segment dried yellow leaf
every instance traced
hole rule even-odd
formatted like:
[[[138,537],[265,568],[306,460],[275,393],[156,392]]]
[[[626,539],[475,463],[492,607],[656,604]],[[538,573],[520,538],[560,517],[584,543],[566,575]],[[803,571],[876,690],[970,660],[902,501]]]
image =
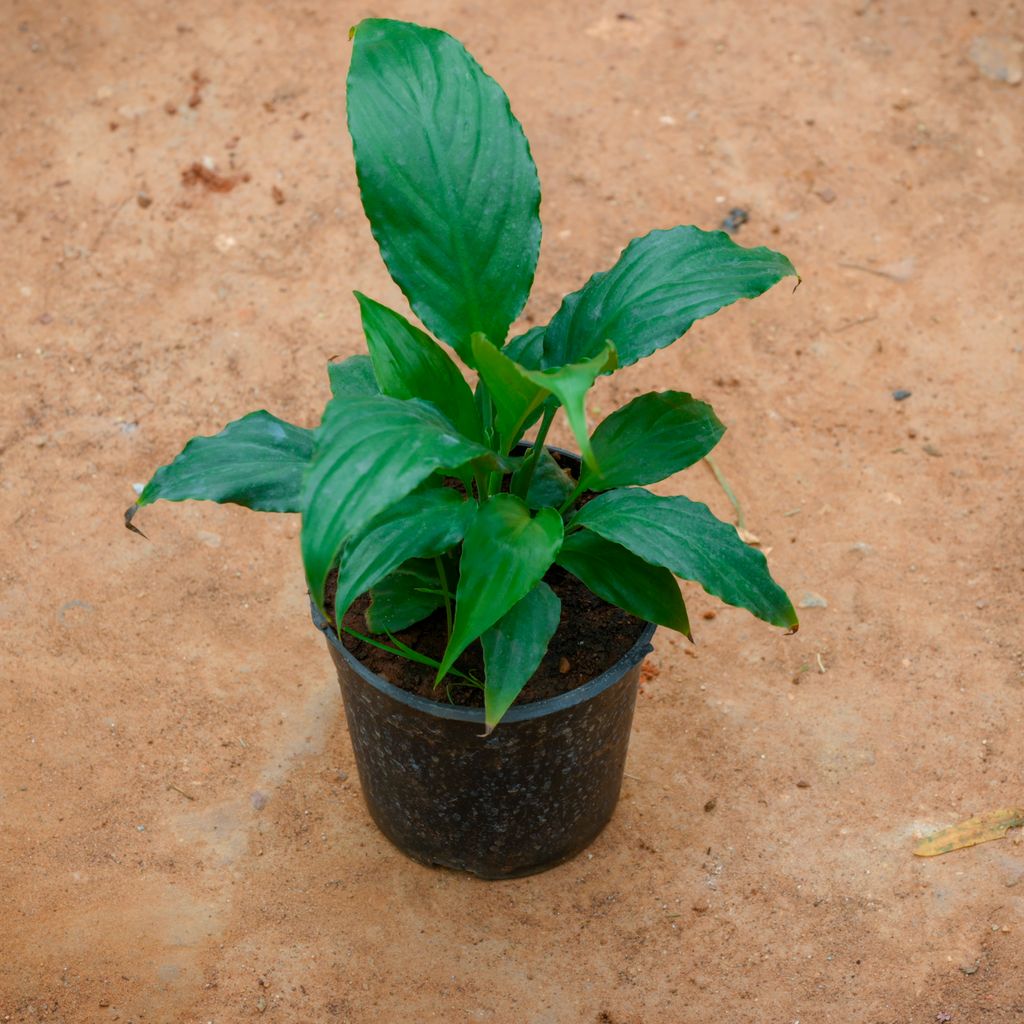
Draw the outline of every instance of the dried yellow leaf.
[[[990,841],[1004,838],[1010,828],[1024,826],[1024,808],[1004,808],[983,813],[940,831],[919,841],[913,850],[915,855],[925,857],[935,856]]]

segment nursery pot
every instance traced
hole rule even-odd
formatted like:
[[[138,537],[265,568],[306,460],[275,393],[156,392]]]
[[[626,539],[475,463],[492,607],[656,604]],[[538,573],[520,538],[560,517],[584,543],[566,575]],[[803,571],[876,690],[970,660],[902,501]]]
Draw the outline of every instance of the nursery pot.
[[[548,699],[513,705],[490,736],[484,737],[484,709],[460,707],[405,692],[365,667],[341,644],[336,631],[313,607],[314,622],[324,633],[338,676],[362,790],[369,813],[384,835],[405,854],[422,863],[467,871],[489,880],[533,874],[564,862],[589,846],[610,819],[619,797],[642,660],[651,650],[654,625],[647,623],[631,648],[608,670],[575,689]]]

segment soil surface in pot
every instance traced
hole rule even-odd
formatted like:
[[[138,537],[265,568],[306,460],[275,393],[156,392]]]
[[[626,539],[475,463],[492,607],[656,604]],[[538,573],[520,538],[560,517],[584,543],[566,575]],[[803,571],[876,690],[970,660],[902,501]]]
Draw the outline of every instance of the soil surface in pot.
[[[564,694],[596,677],[616,663],[636,642],[643,628],[643,621],[603,601],[573,576],[556,566],[544,578],[562,602],[560,623],[539,668],[517,699],[519,704]],[[366,667],[407,692],[468,707],[483,707],[483,691],[468,685],[453,685],[447,693],[444,686],[434,689],[434,670],[373,646],[344,632],[341,637],[346,648]],[[443,610],[439,610],[424,620],[394,635],[412,648],[435,659],[441,658],[446,642],[446,624]],[[480,680],[484,678],[481,644],[474,642],[456,663],[456,667]],[[364,611],[370,601],[365,595],[356,600],[344,617],[344,624],[357,632],[368,634]],[[335,580],[333,574],[327,585],[327,607],[333,603]],[[460,682],[449,676],[451,683]]]

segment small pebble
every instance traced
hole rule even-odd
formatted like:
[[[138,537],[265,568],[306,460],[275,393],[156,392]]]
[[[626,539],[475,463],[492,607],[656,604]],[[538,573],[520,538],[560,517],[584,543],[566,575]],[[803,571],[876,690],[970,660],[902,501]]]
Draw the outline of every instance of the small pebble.
[[[706,802],[703,809],[707,813],[714,811],[717,805],[717,798],[713,797]]]
[[[144,825],[137,825],[136,827],[137,831],[142,832],[146,830]]]
[[[805,780],[800,780],[795,783],[797,788],[805,789],[810,788],[810,783]]]
[[[256,791],[251,794],[251,804],[254,809],[258,811],[264,809],[268,802],[268,796],[262,792]]]
[[[823,203],[830,204],[836,200],[837,196],[836,192],[830,187],[825,187],[816,193]]]
[[[912,393],[910,390],[904,389],[897,389],[892,392],[892,396],[894,400],[899,402],[911,397]]]
[[[928,455],[934,457],[941,457],[941,451],[935,446],[929,443],[923,444],[923,451]]]
[[[873,554],[875,549],[869,543],[858,541],[851,546],[850,551],[856,553],[867,555]]]
[[[564,656],[560,659],[558,669],[560,674],[566,674],[570,671],[571,665],[569,659]]]
[[[702,616],[705,620],[712,620],[716,618],[717,613],[713,610],[709,609],[704,612]]]
[[[343,782],[347,781],[348,777],[348,773],[343,770],[338,770],[336,774],[336,778],[338,782]]]
[[[1011,85],[1019,85],[1024,79],[1024,43],[1010,37],[978,36],[972,40],[968,53],[970,59],[987,78]]]
[[[48,313],[44,313],[38,317],[38,323],[45,326],[53,323],[54,318],[53,318],[52,314]]]
[[[989,607],[989,602],[983,599],[979,599],[976,603],[976,608],[980,610]]]
[[[692,909],[695,913],[700,914],[706,913],[709,908],[708,902],[704,900],[699,900],[692,904]]]
[[[979,967],[977,963],[961,965],[960,969],[963,974],[970,976],[978,972]]]
[[[822,596],[813,592],[805,592],[799,603],[799,607],[804,608],[828,608],[828,601]]]
[[[144,209],[148,208],[153,202],[152,197],[142,190],[137,195],[137,202],[138,206]]]

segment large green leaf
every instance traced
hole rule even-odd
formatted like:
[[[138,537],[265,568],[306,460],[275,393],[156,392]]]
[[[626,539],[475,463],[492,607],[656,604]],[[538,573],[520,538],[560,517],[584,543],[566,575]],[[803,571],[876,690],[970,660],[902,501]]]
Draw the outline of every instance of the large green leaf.
[[[687,612],[676,580],[668,569],[651,564],[624,547],[587,530],[579,530],[566,536],[556,562],[582,581],[589,589],[604,600],[640,618],[675,630],[692,639]]]
[[[401,399],[419,398],[434,404],[464,436],[481,441],[482,427],[476,409],[472,391],[454,362],[435,341],[396,312],[356,291],[360,306],[363,326],[376,380],[384,394]]]
[[[666,230],[656,230],[631,242],[611,269],[596,274],[578,291],[567,296],[540,340],[533,330],[511,342],[515,358],[533,368],[558,367],[593,356],[607,339],[614,341],[620,366],[627,366],[678,339],[696,321],[742,298],[754,298],[796,270],[785,256],[764,247],[746,248],[737,245],[723,232],[708,232],[692,227],[677,227]]]
[[[625,546],[646,561],[666,568],[679,577],[700,583],[706,591],[729,604],[745,608],[758,617],[778,626],[796,630],[798,621],[790,600],[770,575],[764,554],[741,541],[734,527],[716,519],[705,505],[680,496],[660,497],[639,487],[606,492],[593,499],[577,512],[569,525],[583,526],[606,539]]]
[[[370,590],[371,600],[365,615],[368,628],[375,633],[390,632],[394,633],[422,620],[444,603],[434,559],[412,559],[389,574]]]
[[[726,430],[709,406],[682,392],[668,391],[641,395],[606,418],[592,434],[591,443],[599,472],[585,466],[583,475],[585,489],[598,490],[657,482],[697,462],[711,451]]]
[[[471,362],[470,336],[481,331],[497,344],[504,343],[509,325],[522,309],[532,284],[540,244],[539,183],[526,138],[501,87],[482,70],[459,42],[444,32],[398,21],[367,18],[356,27],[347,91],[348,118],[363,205],[387,267],[422,322],[438,337],[452,345],[466,362]]]
[[[380,514],[346,544],[341,558],[335,602],[335,620],[339,621],[355,598],[369,589],[409,559],[433,557],[440,554],[461,540],[474,505],[453,489],[443,488],[414,492]]]
[[[160,467],[145,487],[137,501],[139,507],[161,500],[178,501],[195,499],[238,504],[258,511],[301,512],[302,478],[313,451],[313,432],[286,422],[261,409],[233,422],[216,435],[193,438],[170,464]]]
[[[380,513],[403,498],[438,468],[455,469],[478,457],[491,458],[491,453],[481,445],[462,436],[434,406],[419,400],[404,401],[384,396],[334,400],[328,403],[321,426],[317,430],[316,445],[304,484],[301,546],[310,593],[322,611],[324,582],[343,545]]]
[[[495,623],[536,585],[553,562],[563,539],[562,519],[554,509],[541,509],[534,518],[521,500],[510,494],[501,493],[491,497],[479,507],[465,534],[462,551],[453,630],[437,676],[439,681],[467,646]]]
[[[557,596],[542,580],[481,636],[486,675],[484,687],[486,734],[491,732],[521,692],[538,667],[559,624],[561,603]]]
[[[328,364],[328,369],[332,393],[335,398],[367,397],[379,394],[381,390],[376,379],[372,362],[368,355],[360,354],[349,357],[341,362],[332,362]]]

